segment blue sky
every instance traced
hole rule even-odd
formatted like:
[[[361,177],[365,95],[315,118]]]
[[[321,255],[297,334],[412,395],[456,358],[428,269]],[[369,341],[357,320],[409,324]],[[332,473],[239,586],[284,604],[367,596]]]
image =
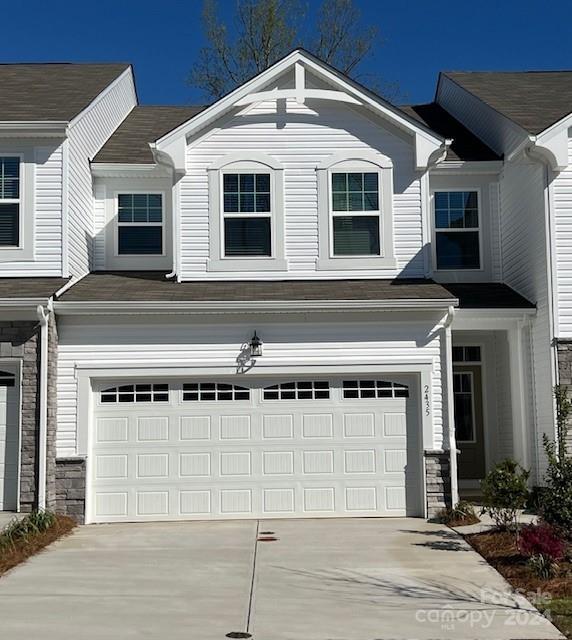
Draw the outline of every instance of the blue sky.
[[[446,0],[356,0],[366,21],[378,25],[385,42],[363,68],[365,72],[376,71],[388,82],[398,82],[404,102],[422,102],[432,100],[438,70],[560,69],[572,67],[569,50],[572,33],[568,2],[525,0],[517,2],[509,0],[450,1]],[[185,79],[203,42],[200,25],[201,0],[174,1],[128,0],[98,0],[94,2],[62,0],[21,0],[4,11],[5,28],[0,39],[0,62],[40,61],[126,61],[134,64],[140,101],[144,104],[190,104],[202,102],[200,92],[186,85]],[[219,0],[222,10],[231,11],[236,0]],[[313,7],[317,0],[308,0]]]

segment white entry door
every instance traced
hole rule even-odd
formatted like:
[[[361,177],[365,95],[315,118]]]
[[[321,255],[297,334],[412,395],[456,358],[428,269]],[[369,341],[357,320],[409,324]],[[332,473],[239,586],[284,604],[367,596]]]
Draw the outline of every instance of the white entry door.
[[[157,380],[100,383],[94,388],[95,410],[89,485],[88,519],[93,522],[149,520],[280,517],[401,516],[422,514],[421,464],[417,392],[414,381],[405,377],[346,377],[341,378],[216,380],[209,379]]]
[[[17,511],[18,501],[19,432],[19,386],[17,382],[17,367],[0,363],[0,511]]]

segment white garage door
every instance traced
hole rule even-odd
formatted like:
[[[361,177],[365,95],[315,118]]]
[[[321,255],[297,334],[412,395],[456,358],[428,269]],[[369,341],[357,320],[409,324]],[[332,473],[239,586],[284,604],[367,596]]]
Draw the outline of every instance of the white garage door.
[[[91,522],[150,520],[272,517],[383,516],[422,515],[417,391],[412,380],[392,377],[358,378],[349,376],[344,378],[233,381],[225,380],[152,380],[98,384],[95,389],[95,417],[90,472],[88,517]]]

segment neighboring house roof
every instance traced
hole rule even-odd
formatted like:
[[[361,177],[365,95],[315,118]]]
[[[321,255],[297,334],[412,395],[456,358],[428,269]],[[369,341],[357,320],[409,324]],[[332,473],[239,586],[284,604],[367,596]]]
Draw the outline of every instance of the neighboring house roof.
[[[70,121],[90,104],[99,94],[131,65],[115,63],[105,64],[39,63],[37,64],[0,64],[0,121],[9,122]]]
[[[0,278],[0,299],[16,299],[43,298],[47,299],[64,286],[69,280],[68,278],[46,277],[17,277],[13,278]]]
[[[534,309],[535,305],[519,294],[507,285],[502,283],[456,283],[442,285],[451,294],[458,299],[460,308],[483,309],[495,308],[496,309]]]
[[[154,164],[154,159],[149,144],[160,138],[201,112],[206,107],[200,106],[137,106],[129,114],[108,140],[92,161],[98,163],[143,164]]]
[[[423,123],[443,137],[453,139],[452,145],[448,148],[447,160],[477,161],[492,161],[499,160],[500,156],[491,149],[461,123],[450,115],[442,106],[434,102],[425,104],[400,106],[403,111]]]
[[[444,76],[456,83],[491,107],[511,120],[531,134],[539,134],[572,112],[572,71],[527,71],[523,72],[443,72]]]
[[[440,285],[430,280],[310,280],[272,281],[238,281],[188,282],[178,283],[166,279],[164,272],[139,272],[94,272],[83,278],[63,294],[59,300],[67,302],[129,302],[133,301],[184,302],[188,301],[205,302],[217,301],[230,302],[255,301],[315,301],[336,300],[369,301],[450,300],[451,304],[455,302],[455,297]]]

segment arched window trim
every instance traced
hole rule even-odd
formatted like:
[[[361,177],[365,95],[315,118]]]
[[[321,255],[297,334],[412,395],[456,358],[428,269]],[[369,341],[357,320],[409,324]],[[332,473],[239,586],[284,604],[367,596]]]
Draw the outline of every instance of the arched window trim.
[[[390,158],[374,151],[363,150],[334,153],[317,165],[319,229],[319,257],[317,263],[317,270],[344,270],[395,269],[397,265],[394,253],[393,220],[393,164]],[[381,235],[379,256],[334,256],[332,248],[333,244],[333,219],[331,207],[332,189],[332,174],[339,170],[354,171],[363,171],[372,166],[379,176],[380,196]]]
[[[277,160],[266,154],[255,152],[230,154],[220,158],[208,167],[209,195],[209,221],[210,225],[209,244],[210,252],[208,264],[208,271],[256,272],[261,271],[286,271],[284,227],[284,175],[283,166]],[[270,174],[271,190],[271,256],[248,257],[224,256],[225,240],[224,236],[223,185],[223,176],[234,171],[238,173],[257,172],[266,172]]]

